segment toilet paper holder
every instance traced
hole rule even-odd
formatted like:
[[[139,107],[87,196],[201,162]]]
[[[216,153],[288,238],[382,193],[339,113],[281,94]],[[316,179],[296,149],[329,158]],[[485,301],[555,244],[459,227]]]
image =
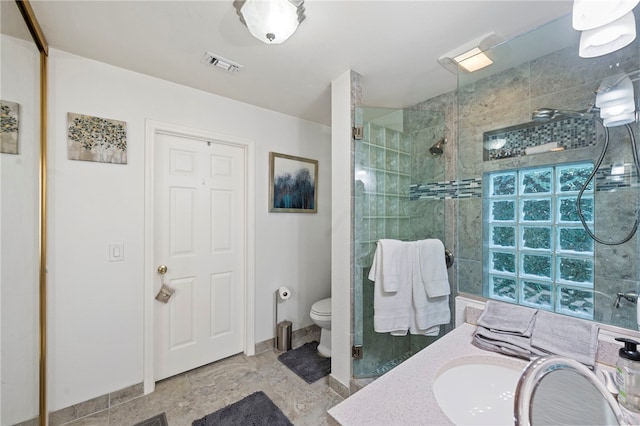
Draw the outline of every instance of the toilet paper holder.
[[[286,286],[282,286],[274,292],[275,318],[275,324],[274,328],[275,332],[274,345],[275,349],[281,352],[285,352],[291,349],[292,321],[284,320],[278,323],[278,306],[279,300],[286,300],[290,298],[291,292]]]
[[[286,300],[290,297],[291,293],[289,289],[287,287],[283,286],[277,290],[277,296],[282,300]]]

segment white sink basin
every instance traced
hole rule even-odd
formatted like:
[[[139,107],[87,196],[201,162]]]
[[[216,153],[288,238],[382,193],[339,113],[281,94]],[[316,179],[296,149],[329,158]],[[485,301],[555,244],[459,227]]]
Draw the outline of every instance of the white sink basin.
[[[476,357],[469,357],[455,360],[453,365],[445,366],[434,382],[433,391],[437,402],[442,410],[455,425],[514,425],[514,395],[517,384],[525,364],[516,360],[506,359],[504,363]]]

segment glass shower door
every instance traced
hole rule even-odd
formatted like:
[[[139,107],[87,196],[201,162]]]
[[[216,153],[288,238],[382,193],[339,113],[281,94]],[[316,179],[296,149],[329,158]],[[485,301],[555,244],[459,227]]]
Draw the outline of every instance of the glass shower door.
[[[363,126],[362,139],[355,140],[354,175],[354,344],[362,346],[362,358],[353,360],[353,378],[379,377],[440,337],[414,336],[392,336],[387,333],[375,333],[373,323],[374,283],[367,278],[369,273],[377,241],[384,238],[410,241],[428,238],[438,238],[445,242],[444,221],[445,213],[444,198],[438,191],[438,183],[444,180],[445,158],[437,149],[430,150],[445,134],[444,111],[408,109],[404,110],[363,107],[356,110],[356,123]],[[440,335],[450,330],[452,326],[443,326]],[[439,147],[446,149],[446,144]]]

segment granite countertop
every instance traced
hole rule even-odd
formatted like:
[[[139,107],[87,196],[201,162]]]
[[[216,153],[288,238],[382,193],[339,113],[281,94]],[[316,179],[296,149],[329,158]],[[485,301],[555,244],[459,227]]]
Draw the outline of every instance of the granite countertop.
[[[459,365],[469,363],[471,359],[475,362],[504,365],[524,369],[528,363],[527,361],[480,349],[472,344],[472,336],[476,328],[475,324],[463,323],[452,331],[379,378],[328,411],[328,423],[346,426],[365,426],[450,425],[454,424],[439,407],[433,391],[433,385],[437,377],[447,369]],[[615,368],[607,364],[609,350],[601,351],[604,342],[600,341],[595,373],[602,380],[599,371],[604,370],[614,372]],[[622,411],[633,420],[630,424],[640,424],[640,414]]]
[[[528,362],[476,348],[471,343],[475,325],[464,323],[432,344],[348,398],[328,411],[330,423],[347,426],[364,425],[368,426],[383,425],[453,425],[452,421],[443,413],[435,399],[432,388],[435,380],[445,368],[464,362],[465,358],[472,356],[479,361],[489,363],[510,364],[525,367]]]

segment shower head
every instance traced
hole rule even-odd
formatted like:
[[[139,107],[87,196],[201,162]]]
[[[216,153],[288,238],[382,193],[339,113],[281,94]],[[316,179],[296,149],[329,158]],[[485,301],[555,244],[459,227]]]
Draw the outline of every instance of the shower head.
[[[532,112],[532,120],[535,121],[544,122],[549,121],[554,119],[567,118],[592,118],[594,114],[587,112],[581,112],[569,110],[561,110],[549,108],[539,108]]]
[[[446,138],[442,137],[436,144],[429,148],[429,152],[434,156],[438,156],[443,154],[444,149],[443,145],[446,144]]]

